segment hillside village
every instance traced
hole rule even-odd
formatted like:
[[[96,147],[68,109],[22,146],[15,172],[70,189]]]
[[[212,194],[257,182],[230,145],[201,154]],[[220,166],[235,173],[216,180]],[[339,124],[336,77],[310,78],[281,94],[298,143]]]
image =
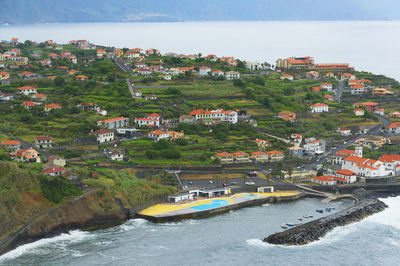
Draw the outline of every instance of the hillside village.
[[[0,141],[2,160],[13,160],[22,164],[29,164],[42,174],[53,177],[60,176],[84,186],[93,184],[89,180],[101,178],[101,169],[183,169],[194,166],[200,172],[204,169],[238,169],[238,173],[247,173],[253,168],[260,173],[259,177],[270,182],[301,182],[316,185],[330,185],[372,182],[385,183],[395,182],[400,173],[400,111],[399,102],[400,84],[395,80],[379,75],[357,71],[347,63],[316,64],[312,57],[278,59],[276,64],[245,61],[229,56],[164,53],[154,49],[102,47],[85,40],[73,40],[64,45],[50,40],[39,43],[29,41],[19,42],[18,37],[8,41],[2,41],[0,48]],[[192,185],[198,180],[182,177],[183,182],[177,177],[182,188]],[[212,183],[213,175],[208,175],[205,179]],[[171,184],[171,179],[160,183]]]

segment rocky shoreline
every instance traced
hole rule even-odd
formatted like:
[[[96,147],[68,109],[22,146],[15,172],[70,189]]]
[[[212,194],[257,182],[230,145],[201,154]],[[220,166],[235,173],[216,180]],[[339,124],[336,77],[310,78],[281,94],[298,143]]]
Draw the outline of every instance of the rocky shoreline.
[[[388,207],[385,203],[375,198],[365,198],[365,195],[355,195],[359,200],[358,204],[333,214],[304,224],[287,230],[285,231],[273,234],[263,239],[263,241],[271,244],[284,245],[304,245],[320,239],[335,228],[339,226],[343,226],[355,222],[362,220],[366,217],[382,211]]]

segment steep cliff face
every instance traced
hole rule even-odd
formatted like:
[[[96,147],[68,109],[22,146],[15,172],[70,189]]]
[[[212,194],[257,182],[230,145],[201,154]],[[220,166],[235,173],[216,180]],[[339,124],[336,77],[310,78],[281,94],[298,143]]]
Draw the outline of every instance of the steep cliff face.
[[[110,195],[104,194],[99,195],[96,191],[91,191],[59,206],[46,210],[25,224],[17,231],[0,240],[0,255],[14,248],[19,245],[33,241],[45,237],[68,231],[74,229],[94,229],[112,226],[120,224],[127,219],[125,211]]]

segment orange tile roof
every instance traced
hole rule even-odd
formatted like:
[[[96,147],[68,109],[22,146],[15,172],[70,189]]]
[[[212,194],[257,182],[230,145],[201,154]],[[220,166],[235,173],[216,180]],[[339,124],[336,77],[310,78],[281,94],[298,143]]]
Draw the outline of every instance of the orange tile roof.
[[[234,155],[226,152],[222,152],[222,153],[215,154],[219,157],[225,156],[229,156],[231,157]]]
[[[329,106],[326,104],[322,103],[318,103],[310,106],[313,107],[320,107]]]
[[[353,156],[349,156],[344,159],[344,160],[356,163],[361,164],[365,163],[368,159],[360,157]]]
[[[232,153],[232,155],[237,156],[248,156],[249,154],[245,152],[240,152],[242,151],[238,152]]]
[[[326,181],[324,182],[329,181],[335,181],[335,178],[337,177],[331,176],[319,176],[311,178],[317,180],[322,181]]]
[[[145,116],[149,117],[162,117],[160,115],[156,113],[153,113]]]
[[[106,123],[118,121],[127,119],[129,118],[123,117],[117,117],[119,118],[114,118],[108,119],[101,121],[98,122]]]
[[[275,150],[267,152],[268,155],[283,155],[283,152],[278,151]]]
[[[156,136],[164,134],[168,134],[169,133],[159,130],[156,130],[149,132],[149,134],[158,135]]]
[[[63,108],[59,105],[54,103],[50,103],[50,104],[45,105],[45,108]]]
[[[34,94],[35,97],[40,98],[44,98],[47,97],[43,94]]]
[[[352,176],[357,174],[349,170],[345,169],[341,169],[341,170],[336,171],[336,174],[346,175],[347,176]]]
[[[394,122],[389,125],[385,127],[389,128],[399,128],[400,126],[400,122]]]
[[[391,162],[400,161],[400,155],[384,155],[380,157],[379,160],[379,161],[384,162]]]
[[[36,88],[31,86],[25,86],[17,88],[19,90],[36,90]]]
[[[0,143],[0,145],[19,145],[21,144],[20,141],[10,140],[6,140],[8,141],[4,141]]]
[[[98,135],[105,134],[113,133],[113,131],[101,128],[101,129],[91,132],[90,134]]]
[[[258,152],[253,152],[250,154],[255,155],[269,155],[265,152],[261,151],[256,151]]]
[[[36,106],[36,104],[30,101],[24,101],[26,102],[22,103],[22,105],[27,106],[32,106],[30,107]]]
[[[358,167],[365,168],[372,170],[377,170],[377,169],[369,165],[365,164],[356,164]]]

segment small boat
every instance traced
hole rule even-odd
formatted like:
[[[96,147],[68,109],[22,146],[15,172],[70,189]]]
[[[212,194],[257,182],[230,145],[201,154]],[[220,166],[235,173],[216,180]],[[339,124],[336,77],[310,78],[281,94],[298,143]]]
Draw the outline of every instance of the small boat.
[[[308,215],[304,215],[303,218],[310,218],[310,216]]]
[[[331,212],[331,209],[330,208],[326,208],[325,211],[327,212]]]
[[[299,218],[296,220],[302,221],[303,219],[304,218]]]
[[[292,227],[296,224],[289,223],[284,224],[289,227]]]
[[[289,227],[285,224],[281,224],[281,228],[286,229]]]
[[[325,211],[322,209],[317,209],[316,212],[323,213]]]
[[[311,215],[307,218],[313,218],[313,216]]]

